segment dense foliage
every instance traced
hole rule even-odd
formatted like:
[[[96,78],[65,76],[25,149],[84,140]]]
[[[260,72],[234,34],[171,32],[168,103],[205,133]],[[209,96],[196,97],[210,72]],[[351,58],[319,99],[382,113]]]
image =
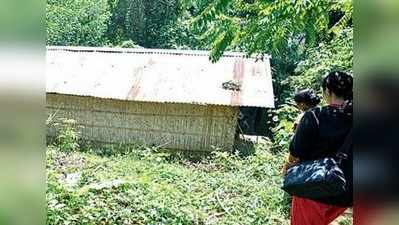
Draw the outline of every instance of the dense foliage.
[[[352,5],[351,1],[322,1],[318,0],[296,1],[289,0],[269,1],[227,0],[212,0],[196,19],[193,24],[195,29],[203,33],[208,33],[207,38],[213,42],[212,58],[217,59],[227,47],[231,47],[241,49],[245,51],[249,54],[256,53],[268,53],[279,57],[292,56],[291,54],[297,52],[299,47],[303,47],[313,46],[315,43],[330,39],[330,34],[337,33],[348,23],[352,12]],[[332,19],[333,13],[341,13],[342,15],[337,22]]]
[[[47,0],[46,15],[47,45],[71,45],[94,46],[107,46],[105,45],[128,47],[136,47],[137,45],[148,48],[178,48],[188,43],[192,47],[198,44],[188,30],[188,25],[183,18],[187,17],[187,12],[179,0],[101,0],[97,1],[87,0]]]
[[[47,39],[46,41],[47,45],[70,45],[74,46],[78,45],[85,46],[100,46],[105,44],[106,39],[105,34],[107,30],[110,13],[108,4],[106,0],[48,0],[46,7],[46,21]]]
[[[303,78],[310,78],[312,84],[317,80],[310,76],[320,77],[325,72],[337,66],[346,70],[351,70],[352,40],[351,36],[352,24],[353,3],[349,0],[329,1],[312,0],[302,1],[282,0],[278,1],[236,0],[206,0],[200,2],[207,2],[199,15],[192,22],[194,32],[203,33],[212,44],[212,59],[216,61],[227,48],[244,51],[249,55],[254,54],[272,54],[275,71],[274,76],[279,103],[284,103],[285,91],[292,92],[289,86],[284,86],[288,77],[292,75],[307,75]],[[325,69],[320,69],[319,60],[325,60],[322,65]],[[311,68],[313,66],[319,67],[319,69]],[[297,68],[298,64],[303,67]],[[306,69],[312,70],[307,73]],[[329,58],[330,62],[325,61]]]
[[[108,30],[108,37],[115,44],[126,39],[132,40],[139,45],[148,48],[171,48],[170,42],[174,37],[172,31],[177,22],[178,17],[182,14],[182,6],[178,0],[148,0],[144,1],[140,0],[113,0],[114,7],[113,8],[112,16]]]

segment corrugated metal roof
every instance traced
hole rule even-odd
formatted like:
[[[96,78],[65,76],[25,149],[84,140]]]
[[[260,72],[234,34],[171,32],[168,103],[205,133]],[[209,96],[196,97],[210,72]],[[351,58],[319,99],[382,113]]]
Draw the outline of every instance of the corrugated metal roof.
[[[141,49],[99,48],[83,47],[47,47],[46,68],[46,93],[55,93],[125,100],[138,101],[172,103],[209,104],[239,106],[274,107],[274,98],[269,57],[265,57],[263,61],[252,58],[245,58],[243,54],[235,53],[226,53],[218,62],[213,64],[208,60],[209,56],[205,51],[192,51]]]

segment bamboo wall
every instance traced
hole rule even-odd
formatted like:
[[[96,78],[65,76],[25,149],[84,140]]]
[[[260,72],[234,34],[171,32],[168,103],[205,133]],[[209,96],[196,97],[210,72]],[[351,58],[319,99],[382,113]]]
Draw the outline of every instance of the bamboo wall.
[[[125,101],[66,95],[56,94],[46,94],[46,106],[48,115],[55,115],[55,119],[66,118],[76,120],[80,127],[82,138],[96,142],[113,143],[143,143],[172,149],[181,150],[204,151],[211,150],[213,146],[218,147],[224,150],[231,150],[234,143],[234,136],[236,127],[238,107],[208,105],[210,106],[187,104],[155,103]],[[53,136],[57,130],[52,126],[48,126],[48,135]]]

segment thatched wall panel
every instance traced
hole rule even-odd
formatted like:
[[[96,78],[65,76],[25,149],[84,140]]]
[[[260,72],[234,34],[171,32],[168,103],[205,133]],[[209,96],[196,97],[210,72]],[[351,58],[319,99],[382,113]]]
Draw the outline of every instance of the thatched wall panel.
[[[126,106],[126,110],[128,113],[139,114],[149,114],[160,115],[181,116],[181,117],[188,116],[201,116],[204,114],[205,108],[197,105],[183,104],[160,103],[133,102],[135,103],[133,104],[127,104]],[[164,107],[165,104],[170,105],[176,107]],[[151,107],[147,107],[150,103]]]
[[[93,127],[89,126],[79,126],[78,129],[80,133],[81,138],[87,140],[92,140],[93,134]]]
[[[82,138],[100,142],[123,143],[130,143],[137,142],[174,149],[203,150],[211,150],[212,146],[219,147],[226,150],[230,150],[233,144],[238,107],[193,105],[185,104],[155,103],[134,102],[63,95],[47,94],[47,105],[48,113],[52,113],[56,112],[56,118],[71,118],[77,121],[82,127],[78,129],[82,134]],[[49,135],[54,135],[54,128],[49,127]]]
[[[100,142],[120,143],[125,143],[126,141],[126,129],[117,128],[113,127],[100,127],[94,126],[92,129],[92,140]]]
[[[92,121],[93,114],[91,111],[85,110],[76,110],[70,109],[67,111],[67,115],[64,116],[64,118],[74,118],[75,121],[79,124],[86,125],[90,125],[92,124],[91,119]]]

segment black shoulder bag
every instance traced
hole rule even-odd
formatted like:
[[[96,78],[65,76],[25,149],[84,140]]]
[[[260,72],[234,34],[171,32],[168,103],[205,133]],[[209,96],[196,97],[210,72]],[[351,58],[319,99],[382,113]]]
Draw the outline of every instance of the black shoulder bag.
[[[282,189],[292,195],[299,197],[315,200],[339,196],[347,191],[347,184],[344,173],[342,169],[343,161],[347,160],[349,151],[351,150],[352,144],[352,128],[346,138],[344,143],[338,151],[335,157],[329,157],[316,160],[305,161],[288,169],[287,174],[284,179]]]

